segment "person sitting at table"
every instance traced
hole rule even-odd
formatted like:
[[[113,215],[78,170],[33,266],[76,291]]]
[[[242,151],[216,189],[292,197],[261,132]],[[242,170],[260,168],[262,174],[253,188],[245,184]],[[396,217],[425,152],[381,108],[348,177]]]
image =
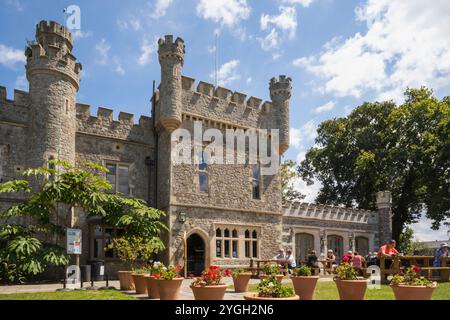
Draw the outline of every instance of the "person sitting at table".
[[[399,253],[395,248],[396,244],[396,240],[389,240],[385,245],[381,246],[377,254],[377,264],[380,268],[381,266],[381,257],[394,257],[398,255]],[[386,260],[385,261],[384,269],[390,269],[393,263],[394,262],[390,259]],[[389,274],[385,274],[386,280],[388,275]]]
[[[351,263],[353,259],[353,253],[350,249],[346,254],[345,253],[342,259],[342,262],[346,262]]]
[[[292,256],[292,252],[289,248],[286,252],[286,255],[285,260],[287,261],[288,265],[288,269],[291,269],[296,268],[296,261],[293,255]]]
[[[363,266],[365,262],[365,260],[363,256],[359,255],[359,253],[355,251],[352,260],[352,265],[354,269],[355,269],[359,276],[363,276]]]
[[[325,259],[326,263],[326,269],[329,271],[333,272],[334,269],[336,265],[336,258],[333,252],[334,251],[330,249],[327,251],[327,255]]]
[[[434,257],[435,256],[433,263],[433,267],[441,267],[441,258],[448,257],[450,257],[450,254],[448,244],[444,242],[443,241],[440,245],[440,247],[436,249],[435,253]]]
[[[310,250],[307,257],[307,261],[306,265],[312,268],[317,268],[318,266],[318,258],[315,250]]]
[[[273,260],[285,260],[286,258],[286,257],[285,253],[283,249],[279,249],[278,256],[277,254],[274,258],[273,256]]]

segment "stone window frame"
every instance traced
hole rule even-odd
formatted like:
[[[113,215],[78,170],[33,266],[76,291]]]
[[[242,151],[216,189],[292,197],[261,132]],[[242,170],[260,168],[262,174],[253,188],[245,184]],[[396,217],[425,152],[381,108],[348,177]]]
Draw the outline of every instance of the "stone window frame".
[[[115,180],[116,178],[115,186],[115,190],[112,189],[108,191],[112,193],[117,193],[120,191],[118,190],[119,186],[118,182],[119,176],[119,171],[118,169],[120,166],[127,167],[128,171],[128,194],[124,194],[125,197],[129,197],[133,196],[133,189],[131,183],[131,178],[130,174],[132,165],[130,163],[114,160],[104,159],[103,162],[103,166],[106,167],[109,165],[115,165],[116,167],[116,175]],[[105,175],[105,179],[109,182],[108,178],[107,180],[108,173],[106,171]]]
[[[252,258],[250,259],[256,258],[256,260],[259,256],[259,242],[260,234],[256,230],[252,228],[249,228],[244,231],[244,257],[247,258]],[[247,230],[248,232],[248,238],[247,235]],[[256,251],[255,248],[255,244],[256,246]],[[248,255],[247,256],[247,252],[248,250]],[[247,248],[248,245],[248,249]]]
[[[218,224],[213,224],[214,236],[214,257],[217,259],[237,260],[238,259],[258,259],[260,256],[260,246],[262,231],[261,226],[251,225]],[[225,241],[229,241],[230,256],[226,257],[225,254]],[[245,253],[245,246],[248,241],[250,244],[250,257],[247,257]],[[220,241],[221,255],[217,255],[217,242]],[[233,244],[234,240],[236,244],[236,257],[233,257]],[[245,238],[245,232],[249,230],[251,238]],[[229,236],[225,235],[225,229],[229,229]],[[235,229],[237,237],[232,234]],[[256,232],[256,238],[251,236]],[[254,248],[256,248],[256,254],[254,254]],[[218,234],[218,230],[220,230],[220,235]]]
[[[113,227],[99,221],[97,222],[91,222],[89,225],[89,256],[90,260],[100,259],[105,260],[118,260],[115,251],[111,248],[112,256],[106,256],[105,248],[107,244],[110,244],[112,239],[120,237],[122,235],[117,231],[124,230],[124,228]],[[97,239],[101,239],[103,248],[100,251],[102,255],[95,257],[95,243]],[[101,235],[96,235],[95,232],[97,227],[101,227]],[[106,229],[112,229],[111,235],[107,237]]]

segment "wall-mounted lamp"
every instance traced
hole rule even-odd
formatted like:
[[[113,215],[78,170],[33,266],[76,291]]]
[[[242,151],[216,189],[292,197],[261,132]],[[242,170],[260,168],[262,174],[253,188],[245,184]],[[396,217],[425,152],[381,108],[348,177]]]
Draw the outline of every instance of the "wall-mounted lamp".
[[[178,215],[178,221],[182,223],[184,223],[186,220],[186,213],[184,212],[179,212]]]

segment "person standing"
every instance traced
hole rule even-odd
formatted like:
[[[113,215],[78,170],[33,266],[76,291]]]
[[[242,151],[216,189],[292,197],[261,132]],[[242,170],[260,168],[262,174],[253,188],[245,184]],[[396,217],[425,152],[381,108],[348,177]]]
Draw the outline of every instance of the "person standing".
[[[363,266],[365,262],[365,258],[363,256],[359,255],[359,253],[355,251],[355,252],[352,259],[352,265],[357,272],[359,276],[362,276],[363,274]]]
[[[288,269],[291,269],[296,268],[296,262],[294,256],[292,255],[292,251],[288,249],[286,252],[286,255],[285,260],[287,261],[288,265]]]

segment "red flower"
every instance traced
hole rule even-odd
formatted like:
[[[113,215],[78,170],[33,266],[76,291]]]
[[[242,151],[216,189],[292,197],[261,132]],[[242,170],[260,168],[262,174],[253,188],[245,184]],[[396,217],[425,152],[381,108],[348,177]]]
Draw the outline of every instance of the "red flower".
[[[191,273],[192,274],[189,274],[190,279],[191,278],[194,278],[195,275]]]
[[[178,271],[182,269],[183,268],[179,265],[177,265],[176,267],[176,271],[177,269]]]
[[[226,276],[227,277],[231,275],[231,273],[230,269],[226,269],[223,273],[225,277]]]
[[[414,265],[413,264],[412,269],[414,272],[419,273],[421,269],[420,268],[419,266]]]
[[[178,273],[176,277],[178,278],[181,278],[181,275],[179,274]]]

